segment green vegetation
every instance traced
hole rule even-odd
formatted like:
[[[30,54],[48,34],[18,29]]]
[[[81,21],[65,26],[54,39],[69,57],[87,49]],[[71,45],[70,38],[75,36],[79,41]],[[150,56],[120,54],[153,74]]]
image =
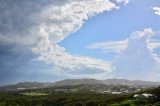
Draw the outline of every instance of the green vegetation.
[[[132,93],[128,94],[115,95],[111,94],[104,94],[93,92],[82,90],[84,91],[74,92],[55,92],[53,88],[47,88],[43,89],[32,89],[32,92],[30,92],[31,90],[30,89],[26,90],[14,91],[0,91],[0,106],[160,106],[159,97],[160,92],[160,88],[150,89],[142,92],[145,93],[151,93],[155,95],[154,97],[145,99],[137,99],[133,98],[134,93],[133,95]]]

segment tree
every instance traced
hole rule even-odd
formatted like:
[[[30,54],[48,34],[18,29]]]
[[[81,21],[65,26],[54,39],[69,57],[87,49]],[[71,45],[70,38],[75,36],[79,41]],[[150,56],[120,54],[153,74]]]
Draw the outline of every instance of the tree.
[[[77,102],[77,104],[76,102],[74,106],[83,106],[83,104],[81,102]]]
[[[94,101],[88,101],[86,104],[86,106],[98,106],[98,104]]]

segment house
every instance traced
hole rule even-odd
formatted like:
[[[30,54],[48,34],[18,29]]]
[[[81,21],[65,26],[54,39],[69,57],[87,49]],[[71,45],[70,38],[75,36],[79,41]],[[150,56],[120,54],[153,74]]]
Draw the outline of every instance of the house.
[[[53,91],[58,92],[68,92],[68,90],[66,89],[56,89]]]
[[[111,94],[113,94],[118,95],[123,93],[121,92],[111,92]]]
[[[109,90],[107,91],[103,91],[100,93],[105,94],[110,94],[112,92]]]
[[[155,95],[151,94],[144,93],[142,94],[135,94],[133,97],[133,98],[138,99],[147,99]]]
[[[21,88],[17,88],[17,90],[25,90],[27,88],[23,88],[19,87]]]

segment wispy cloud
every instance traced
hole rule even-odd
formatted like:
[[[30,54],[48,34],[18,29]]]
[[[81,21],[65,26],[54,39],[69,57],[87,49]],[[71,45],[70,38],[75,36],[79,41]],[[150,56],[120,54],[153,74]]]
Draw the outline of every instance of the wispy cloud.
[[[97,42],[89,45],[85,48],[94,49],[98,49],[102,51],[104,53],[113,53],[114,52],[119,53],[127,47],[128,40],[123,40],[119,41],[109,41]]]
[[[129,39],[133,38],[132,37],[131,35],[131,37],[124,40],[116,41],[105,41],[93,43],[87,46],[86,48],[91,49],[97,49],[104,53],[120,53],[124,50],[125,50],[128,45],[129,41]],[[152,49],[153,50],[160,47],[160,40],[156,40],[151,38],[148,38],[146,43],[147,43],[148,48]],[[140,35],[137,37],[141,37]]]

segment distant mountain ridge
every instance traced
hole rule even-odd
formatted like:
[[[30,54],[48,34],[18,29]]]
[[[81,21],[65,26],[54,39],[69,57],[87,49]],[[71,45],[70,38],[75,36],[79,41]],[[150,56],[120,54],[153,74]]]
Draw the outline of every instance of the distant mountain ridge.
[[[90,79],[65,79],[67,80],[58,81],[53,84],[57,86],[71,85],[83,85],[81,84],[87,85],[87,84],[91,85],[92,83],[92,85],[97,84],[105,84],[102,80]]]
[[[12,90],[13,89],[32,89],[43,88],[48,87],[52,85],[52,83],[48,83],[36,82],[20,82],[20,83],[9,85],[4,86],[0,87],[0,90],[5,89],[11,90],[10,89]]]
[[[130,81],[132,80],[120,79],[108,79],[104,80],[88,79],[67,79],[65,80],[57,81],[52,83],[48,83],[36,82],[23,82],[16,84],[0,87],[1,91],[3,89],[18,89],[16,90],[21,89],[35,89],[44,88],[60,86],[73,85],[73,86],[76,85],[126,85],[130,86],[147,87],[155,87],[160,86],[160,82],[144,81],[138,80]]]

